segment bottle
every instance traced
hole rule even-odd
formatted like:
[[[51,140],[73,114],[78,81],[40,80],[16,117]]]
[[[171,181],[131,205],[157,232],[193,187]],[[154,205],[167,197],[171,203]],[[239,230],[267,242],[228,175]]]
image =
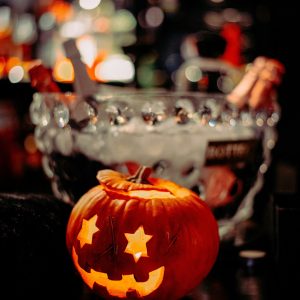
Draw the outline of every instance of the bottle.
[[[251,108],[255,110],[262,108],[272,108],[273,104],[276,99],[276,93],[277,89],[276,88],[281,82],[281,78],[285,70],[283,65],[275,59],[268,59],[265,63],[264,67],[258,75],[257,81],[251,92],[248,103]]]
[[[259,74],[263,69],[266,63],[267,59],[264,57],[259,57],[254,60],[254,61],[252,65],[247,71],[241,80],[237,85],[227,96],[227,100],[232,104],[233,104],[239,108],[243,108],[247,103],[252,90],[258,78]]]
[[[38,64],[29,69],[28,73],[29,73],[30,78],[31,86],[39,92],[44,93],[57,93],[61,92],[61,91],[59,87],[53,79],[50,70],[48,69],[43,65],[42,64]]]
[[[76,45],[76,41],[73,39],[67,39],[63,44],[66,56],[71,60],[74,70],[74,88],[75,92],[78,96],[77,110],[76,108],[77,113],[73,113],[76,120],[75,124],[79,129],[86,126],[90,121],[91,114],[95,116],[98,112],[98,106],[97,99],[96,95],[99,91],[95,82],[91,80],[87,72],[86,66],[81,59],[81,55]]]
[[[241,109],[247,106],[252,109],[257,110],[261,108],[272,108],[275,99],[277,86],[281,83],[281,79],[283,74],[285,70],[283,65],[278,61],[274,59],[270,59],[265,57],[259,56],[254,61],[252,65],[245,74],[239,83],[227,96],[227,101]]]
[[[67,39],[63,44],[66,56],[71,60],[74,70],[75,77],[74,82],[74,89],[76,93],[86,99],[93,98],[98,91],[98,89],[95,82],[91,80],[87,72],[86,66],[81,59],[81,55],[76,45],[76,41],[73,39]]]

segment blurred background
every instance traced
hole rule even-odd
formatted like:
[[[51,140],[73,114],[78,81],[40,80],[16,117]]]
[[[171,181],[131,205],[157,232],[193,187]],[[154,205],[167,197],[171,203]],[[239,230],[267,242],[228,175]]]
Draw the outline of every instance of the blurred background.
[[[50,72],[61,91],[73,91],[74,71],[71,62],[67,59],[62,45],[68,38],[76,39],[76,43],[91,79],[101,87],[120,87],[195,91],[229,93],[239,81],[243,73],[256,57],[265,56],[276,59],[283,63],[286,70],[281,84],[278,88],[278,101],[281,108],[281,118],[278,124],[278,141],[273,151],[273,160],[266,176],[265,186],[267,194],[261,193],[261,197],[269,199],[270,192],[279,196],[274,197],[274,205],[268,211],[275,210],[275,226],[276,260],[279,264],[279,282],[284,282],[286,295],[281,299],[292,299],[299,285],[300,260],[296,237],[300,231],[299,182],[299,157],[300,151],[297,132],[300,108],[298,97],[299,78],[298,11],[291,0],[70,0],[0,0],[0,200],[2,192],[25,193],[28,197],[29,209],[19,204],[20,197],[5,196],[1,204],[0,231],[5,247],[3,256],[4,265],[9,272],[14,272],[9,255],[13,255],[15,263],[21,271],[20,278],[9,291],[22,294],[18,299],[24,299],[24,290],[32,288],[31,299],[40,299],[46,289],[49,300],[61,293],[61,284],[65,284],[65,295],[70,298],[70,290],[74,291],[74,299],[80,295],[73,287],[80,287],[72,277],[66,281],[65,272],[74,272],[69,266],[61,268],[66,262],[64,227],[71,208],[60,201],[32,197],[30,193],[52,193],[50,183],[42,169],[43,159],[34,141],[34,125],[30,122],[29,109],[35,89],[30,83],[29,68],[41,62]],[[232,261],[221,275],[229,289],[250,287],[246,299],[268,299],[261,295],[261,281],[256,282],[252,272],[243,285],[243,276],[233,274]],[[202,65],[222,67],[222,72],[201,72],[195,67],[200,61]],[[275,298],[277,284],[272,283],[265,289],[272,292],[271,300]],[[218,287],[223,296],[223,285],[212,284],[213,296],[218,294]],[[56,278],[57,285],[53,285],[51,280],[43,280],[40,272],[50,279]],[[22,239],[10,240],[10,236],[17,235],[23,232]],[[59,266],[63,271],[58,278],[55,269]],[[33,249],[32,260],[28,260],[27,252]],[[46,260],[47,266],[44,271],[39,268]],[[40,260],[36,260],[37,254],[44,253]],[[37,292],[35,284],[36,279],[40,286]],[[23,228],[29,228],[24,236]],[[27,269],[19,261],[26,262]],[[203,299],[209,299],[205,291]],[[230,295],[227,299],[239,299]],[[269,276],[273,269],[267,268]],[[47,232],[54,237],[52,242]],[[35,224],[46,224],[44,228]],[[262,220],[267,215],[263,211]],[[35,230],[41,233],[36,237]],[[33,246],[27,241],[34,241]],[[24,275],[29,269],[31,273]]]
[[[282,117],[278,126],[279,140],[274,150],[269,183],[276,192],[298,193],[299,179],[299,147],[296,142],[299,102],[297,98],[298,50],[295,46],[297,14],[290,1],[254,0],[97,0],[0,0],[0,192],[51,192],[50,185],[43,172],[41,156],[35,145],[32,125],[29,118],[29,107],[35,90],[31,87],[28,70],[38,62],[42,62],[52,73],[54,79],[63,91],[73,91],[74,72],[71,63],[66,57],[61,44],[67,39],[74,38],[84,61],[88,68],[88,75],[101,86],[109,85],[122,87],[176,89],[184,85],[184,89],[226,93],[232,89],[239,78],[225,78],[216,73],[215,85],[211,85],[208,77],[203,74],[198,74],[188,62],[192,59],[200,57],[216,59],[235,69],[243,70],[258,56],[263,55],[277,59],[285,65],[286,72],[278,92],[278,100],[282,110]],[[178,79],[179,70],[182,66],[186,67],[183,77]]]

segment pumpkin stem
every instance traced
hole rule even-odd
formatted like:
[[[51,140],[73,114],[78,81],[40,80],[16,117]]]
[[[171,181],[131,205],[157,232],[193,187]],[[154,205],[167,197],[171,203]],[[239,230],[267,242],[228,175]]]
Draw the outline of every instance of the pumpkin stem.
[[[148,180],[147,180],[151,173],[152,173],[152,169],[149,167],[144,166],[140,166],[136,172],[133,176],[127,177],[127,181],[129,181],[135,183],[142,183],[149,184]]]

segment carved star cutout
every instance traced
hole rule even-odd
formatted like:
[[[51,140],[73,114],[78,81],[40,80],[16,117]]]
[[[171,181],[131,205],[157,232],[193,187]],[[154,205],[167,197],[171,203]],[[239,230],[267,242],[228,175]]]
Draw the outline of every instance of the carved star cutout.
[[[134,258],[135,262],[137,262],[140,258],[141,257],[148,257],[146,244],[152,237],[152,235],[149,235],[145,234],[143,226],[140,226],[133,234],[127,233],[125,233],[125,236],[128,241],[127,247],[126,248],[124,252],[127,253],[132,254]]]
[[[94,233],[95,233],[100,230],[99,229],[96,225],[96,224],[98,217],[99,216],[95,215],[93,217],[88,220],[83,219],[82,226],[80,231],[77,237],[80,243],[80,247],[82,248],[85,244],[92,244],[92,240]]]

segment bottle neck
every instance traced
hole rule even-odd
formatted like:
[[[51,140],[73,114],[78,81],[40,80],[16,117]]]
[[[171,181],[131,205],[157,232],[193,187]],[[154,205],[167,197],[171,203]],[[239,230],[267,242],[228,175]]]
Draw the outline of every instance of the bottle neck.
[[[284,67],[281,63],[276,60],[263,57],[257,57],[254,62],[250,68],[245,74],[240,82],[227,97],[227,101],[241,109],[246,106],[247,106],[255,110],[272,106],[272,102],[276,101],[276,90],[281,81],[282,76],[284,72]]]
[[[74,84],[74,89],[76,93],[84,98],[89,98],[97,93],[97,87],[95,82],[91,80],[88,74],[86,65],[81,61],[81,55],[76,45],[76,40],[70,39],[63,43],[64,49],[67,57],[71,60],[74,70],[75,77]]]
[[[284,71],[283,67],[280,63],[273,59],[269,59],[266,63],[264,67],[259,74],[257,81],[251,92],[248,103],[251,108],[255,110],[262,108],[271,108],[273,103],[277,100],[277,88],[281,81],[281,78]]]

